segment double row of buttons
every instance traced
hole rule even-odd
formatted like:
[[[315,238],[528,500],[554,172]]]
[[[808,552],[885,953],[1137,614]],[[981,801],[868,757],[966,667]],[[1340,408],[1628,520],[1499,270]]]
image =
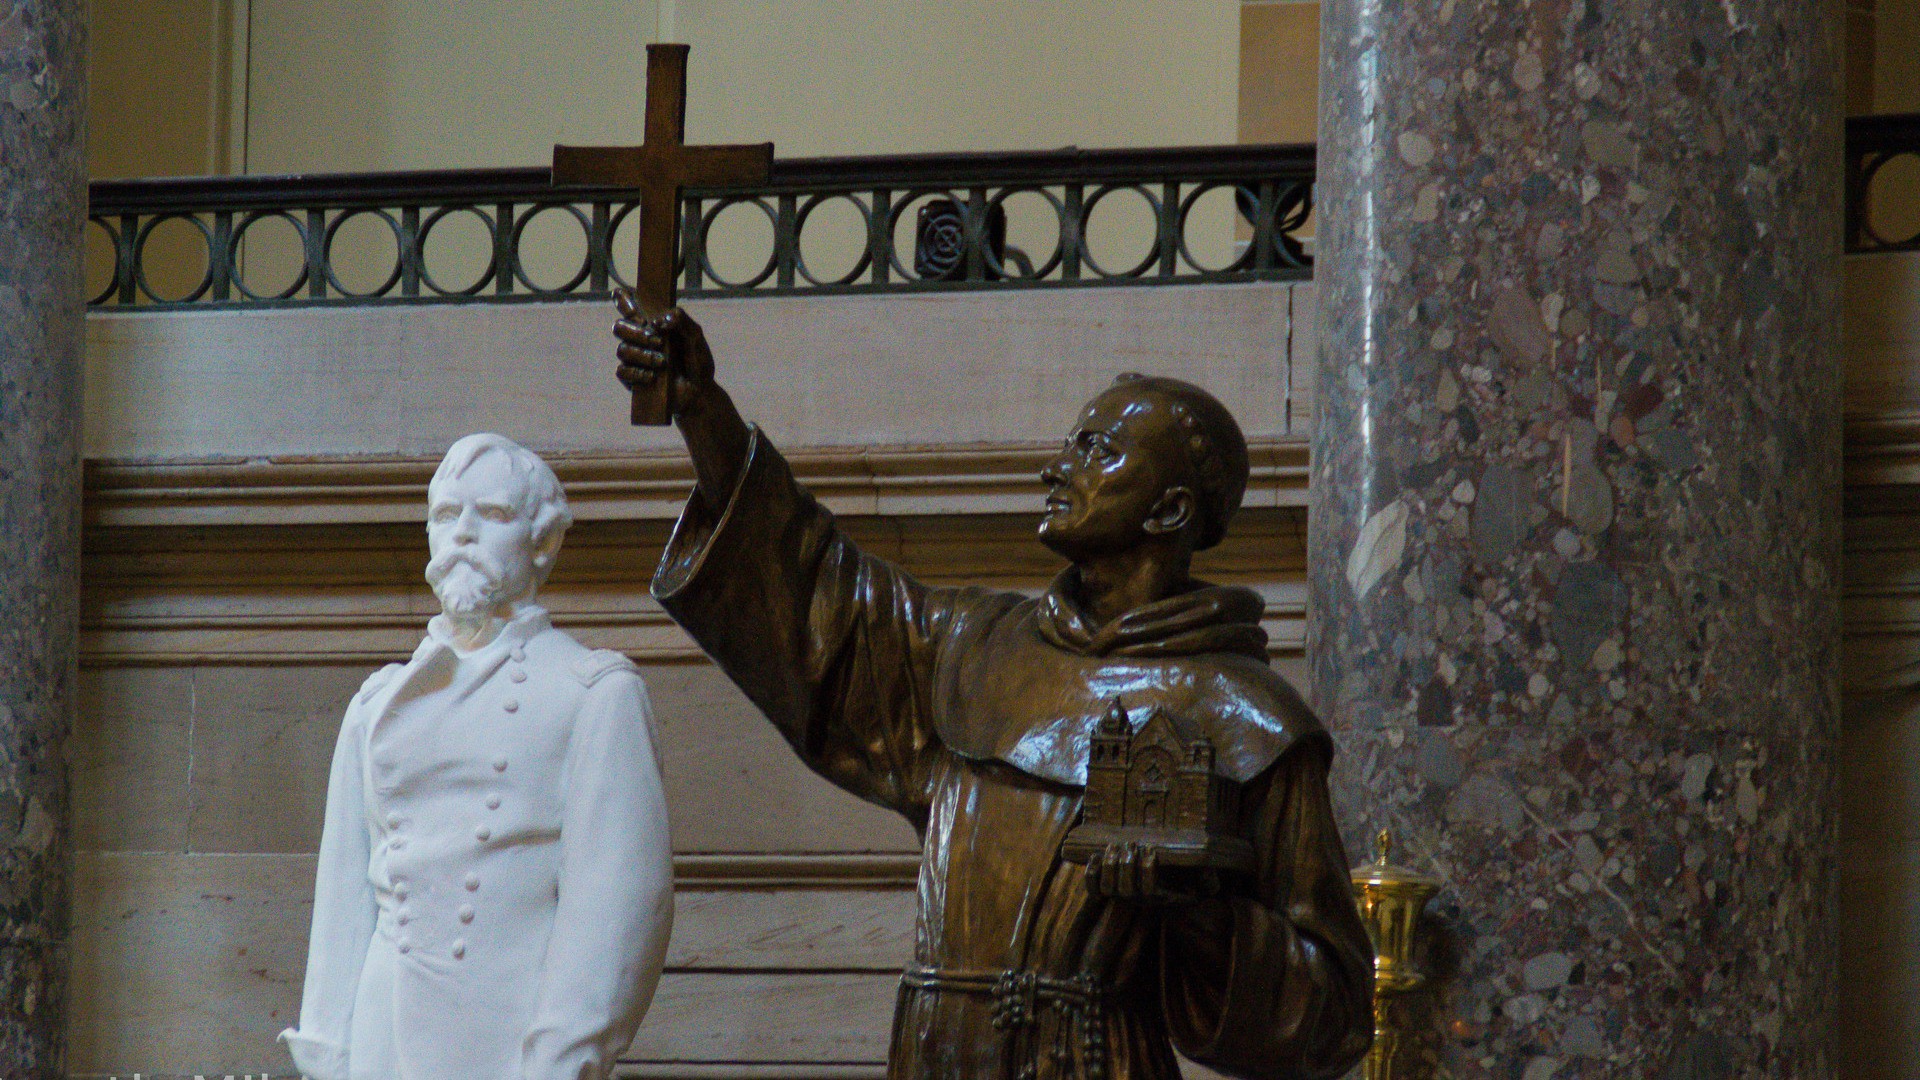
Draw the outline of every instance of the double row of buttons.
[[[514,645],[509,654],[515,665],[509,672],[510,681],[517,684],[527,682],[528,675],[519,665],[525,661],[525,649]],[[411,920],[411,916],[404,906],[411,892],[403,880],[395,884],[394,895],[402,904],[395,921],[404,928]],[[455,912],[461,924],[471,924],[477,915],[472,903],[462,903]],[[470,871],[465,875],[462,885],[468,893],[479,891],[481,881],[478,873]],[[467,945],[464,939],[455,939],[450,946],[451,956],[458,961],[466,955]],[[493,836],[489,825],[482,823],[473,830],[476,841],[486,844]],[[509,766],[509,759],[503,754],[494,756],[490,766],[497,773],[504,774]],[[499,809],[503,803],[499,792],[491,792],[484,799],[486,808],[491,811]],[[404,819],[396,812],[388,815],[387,823],[391,831],[398,832]],[[520,706],[518,699],[510,697],[501,704],[506,713],[516,713]],[[403,936],[396,941],[396,949],[403,955],[411,952],[411,942]],[[393,836],[388,843],[391,850],[402,850],[405,842],[403,837]]]

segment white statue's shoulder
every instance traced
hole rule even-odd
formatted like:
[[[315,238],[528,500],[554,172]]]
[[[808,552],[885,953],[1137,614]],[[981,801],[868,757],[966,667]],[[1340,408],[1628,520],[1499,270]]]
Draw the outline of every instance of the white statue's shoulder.
[[[584,651],[573,658],[569,665],[570,672],[583,686],[592,687],[607,675],[617,671],[626,671],[638,675],[639,669],[628,657],[614,650],[597,649]]]
[[[368,676],[355,696],[362,701],[370,699],[390,684],[395,677],[403,670],[405,665],[398,663],[390,663]]]

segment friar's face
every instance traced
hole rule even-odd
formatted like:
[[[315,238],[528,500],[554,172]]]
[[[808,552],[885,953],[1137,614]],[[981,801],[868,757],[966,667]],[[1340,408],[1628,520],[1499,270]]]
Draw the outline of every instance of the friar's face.
[[[490,611],[529,597],[535,586],[533,522],[523,508],[526,501],[524,485],[504,453],[487,452],[474,459],[464,471],[435,485],[430,493],[428,534],[431,558],[426,575],[447,613],[460,616]]]
[[[1196,511],[1195,496],[1188,485],[1177,420],[1170,403],[1152,391],[1131,389],[1125,382],[1100,394],[1087,406],[1063,448],[1040,473],[1049,493],[1039,533],[1042,542],[1073,562],[1132,550],[1152,535],[1177,533],[1191,522]]]

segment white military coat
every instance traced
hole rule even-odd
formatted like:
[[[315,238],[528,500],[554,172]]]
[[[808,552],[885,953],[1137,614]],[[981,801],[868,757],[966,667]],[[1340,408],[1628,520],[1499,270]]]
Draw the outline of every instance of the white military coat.
[[[648,698],[636,668],[617,652],[591,651],[551,626],[545,610],[525,604],[494,641],[468,654],[457,653],[437,617],[410,661],[374,673],[347,707],[333,762],[317,873],[314,917],[299,1026],[281,1034],[303,1074],[321,1080],[600,1080],[632,1038],[657,982],[671,929],[672,889],[666,810],[652,744]]]

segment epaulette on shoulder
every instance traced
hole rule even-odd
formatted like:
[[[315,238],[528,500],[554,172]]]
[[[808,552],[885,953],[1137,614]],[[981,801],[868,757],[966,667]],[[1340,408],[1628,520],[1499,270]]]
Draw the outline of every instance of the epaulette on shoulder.
[[[357,693],[360,698],[370,698],[381,690],[405,667],[401,663],[390,663],[368,676]]]
[[[623,654],[612,650],[592,650],[576,658],[570,665],[571,674],[584,685],[590,687],[611,672],[622,670],[638,673],[638,667]]]

